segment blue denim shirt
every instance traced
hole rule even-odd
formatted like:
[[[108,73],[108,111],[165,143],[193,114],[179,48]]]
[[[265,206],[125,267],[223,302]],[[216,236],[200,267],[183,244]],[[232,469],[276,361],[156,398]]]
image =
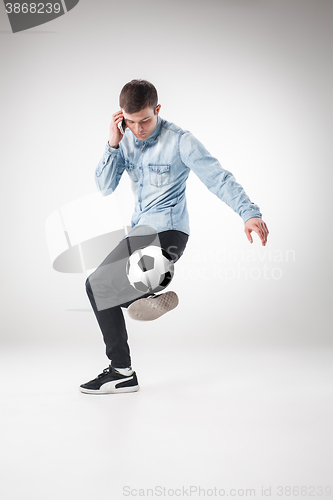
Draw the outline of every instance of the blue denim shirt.
[[[220,164],[190,132],[182,129],[174,124],[163,119],[158,115],[157,124],[152,134],[146,140],[140,140],[127,128],[118,148],[112,148],[107,144],[103,155],[95,171],[95,180],[98,188],[104,196],[112,193],[116,188],[125,169],[130,177],[135,200],[135,207],[131,222],[131,226],[144,225],[154,229],[158,232],[175,229],[190,235],[189,220],[185,194],[187,178],[192,170],[207,187],[213,193],[240,215],[244,222],[253,217],[262,217],[258,206],[252,203],[242,187],[230,172],[222,168]]]

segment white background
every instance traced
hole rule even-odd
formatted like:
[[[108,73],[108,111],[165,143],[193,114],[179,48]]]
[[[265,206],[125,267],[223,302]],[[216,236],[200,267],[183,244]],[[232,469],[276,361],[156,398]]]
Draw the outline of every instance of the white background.
[[[8,499],[91,498],[122,497],[122,485],[149,487],[161,483],[170,488],[189,483],[243,488],[267,485],[328,485],[330,479],[332,390],[331,354],[332,344],[331,183],[333,3],[329,0],[111,1],[82,1],[71,11],[53,22],[13,35],[2,3],[0,7],[1,99],[2,314],[1,325],[3,388],[8,401],[2,429],[7,429],[4,460],[8,481],[2,485]],[[179,294],[180,306],[168,316],[148,325],[127,320],[133,362],[143,389],[138,394],[94,399],[80,394],[76,386],[95,376],[107,365],[101,336],[84,291],[85,275],[55,273],[48,254],[44,225],[49,215],[63,205],[96,192],[93,175],[106,143],[111,114],[118,110],[118,96],[123,84],[136,77],[151,80],[158,89],[162,117],[192,132],[244,187],[252,201],[259,205],[270,232],[267,248],[262,248],[256,235],[252,247],[245,237],[242,221],[191,173],[187,191],[191,235],[184,255],[178,262],[172,288]],[[128,177],[124,175],[117,191],[118,200],[132,210],[133,204]],[[54,476],[67,478],[66,489],[56,485],[52,497],[47,484]]]

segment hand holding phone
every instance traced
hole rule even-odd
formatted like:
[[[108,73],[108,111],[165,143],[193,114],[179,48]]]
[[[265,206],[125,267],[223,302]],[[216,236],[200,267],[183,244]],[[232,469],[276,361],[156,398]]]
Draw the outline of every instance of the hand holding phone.
[[[126,126],[125,120],[122,111],[120,110],[112,115],[111,123],[110,125],[109,140],[108,142],[110,147],[115,148],[117,148],[119,143],[122,139],[125,132]]]
[[[121,133],[124,135],[126,127],[126,123],[124,117],[121,122],[118,123],[118,127]]]

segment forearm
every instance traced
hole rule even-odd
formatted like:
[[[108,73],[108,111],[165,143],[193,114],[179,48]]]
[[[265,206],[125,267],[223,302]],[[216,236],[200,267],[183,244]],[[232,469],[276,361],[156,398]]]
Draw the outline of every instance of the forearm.
[[[221,168],[214,177],[215,183],[207,187],[243,219],[244,224],[249,219],[255,217],[261,217],[260,209],[258,205],[252,203],[249,197],[242,186],[238,183],[232,173]]]
[[[116,188],[119,183],[121,177],[124,170],[124,163],[119,146],[117,149],[110,147],[107,142],[104,153],[95,171],[95,181],[97,188],[102,192],[100,193],[104,196],[111,194]]]

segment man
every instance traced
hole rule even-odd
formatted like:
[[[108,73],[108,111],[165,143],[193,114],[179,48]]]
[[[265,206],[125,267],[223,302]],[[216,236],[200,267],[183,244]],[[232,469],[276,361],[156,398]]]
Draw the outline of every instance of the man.
[[[133,231],[125,237],[86,281],[87,293],[102,332],[110,365],[98,377],[80,386],[81,392],[99,394],[137,391],[139,387],[136,374],[132,369],[125,322],[121,307],[128,307],[130,317],[141,320],[152,320],[173,309],[178,303],[177,295],[172,291],[155,295],[138,293],[128,282],[125,269],[127,258],[136,250],[152,244],[160,246],[169,253],[175,263],[184,252],[189,236],[189,220],[185,197],[186,181],[191,169],[210,190],[242,217],[247,238],[252,243],[252,231],[256,232],[265,246],[269,230],[262,220],[259,207],[251,202],[241,185],[237,183],[232,174],[222,168],[220,164],[192,134],[159,117],[161,106],[158,102],[157,91],[151,83],[144,80],[132,80],[123,87],[119,98],[120,110],[112,115],[108,144],[95,172],[95,182],[103,195],[109,195],[115,190],[125,169],[131,179],[135,202],[135,208],[131,222]],[[153,231],[145,232],[143,228],[149,228]]]

